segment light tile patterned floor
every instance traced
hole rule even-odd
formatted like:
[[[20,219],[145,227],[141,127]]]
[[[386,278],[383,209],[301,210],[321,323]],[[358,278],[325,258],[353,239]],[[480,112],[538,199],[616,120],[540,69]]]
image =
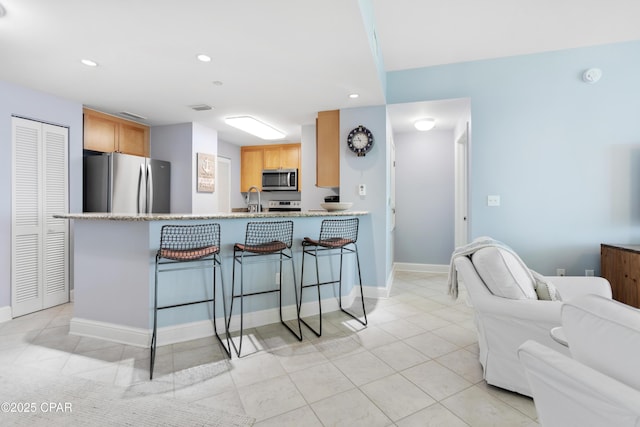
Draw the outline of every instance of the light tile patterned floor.
[[[257,427],[316,426],[403,426],[536,426],[536,411],[531,399],[487,385],[483,380],[471,310],[464,304],[464,294],[455,302],[446,295],[446,274],[397,272],[390,297],[382,300],[367,300],[369,325],[366,329],[342,313],[325,313],[322,338],[318,338],[306,329],[304,342],[299,342],[280,324],[250,330],[255,346],[261,350],[242,358],[226,359],[213,337],[158,348],[153,382],[148,380],[148,350],[100,340],[68,335],[73,306],[66,304],[0,324],[0,362],[4,367],[12,365],[31,367],[35,376],[41,371],[98,381],[142,393],[160,395],[254,417]]]

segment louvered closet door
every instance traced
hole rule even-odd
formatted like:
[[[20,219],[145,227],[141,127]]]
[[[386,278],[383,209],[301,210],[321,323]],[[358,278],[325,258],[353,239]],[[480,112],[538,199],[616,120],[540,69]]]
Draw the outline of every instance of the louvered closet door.
[[[43,219],[44,223],[43,258],[44,262],[43,283],[43,308],[55,306],[69,301],[68,276],[68,220],[52,218],[54,214],[68,213],[67,155],[68,149],[68,129],[55,126],[43,124],[44,186],[44,207]]]
[[[12,244],[12,315],[15,317],[68,301],[68,225],[50,216],[56,213],[67,213],[67,161],[68,129],[13,117]]]

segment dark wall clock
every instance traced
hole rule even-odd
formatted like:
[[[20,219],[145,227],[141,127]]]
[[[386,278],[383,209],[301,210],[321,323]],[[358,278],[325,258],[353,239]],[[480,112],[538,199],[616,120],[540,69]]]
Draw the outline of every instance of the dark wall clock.
[[[365,126],[359,125],[350,132],[347,138],[347,144],[350,150],[354,152],[358,156],[365,156],[371,149],[373,145],[374,140],[373,135]]]

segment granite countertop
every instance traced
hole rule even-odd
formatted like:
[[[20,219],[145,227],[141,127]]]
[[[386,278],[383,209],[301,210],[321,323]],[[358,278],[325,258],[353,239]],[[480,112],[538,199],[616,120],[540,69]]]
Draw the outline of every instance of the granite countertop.
[[[280,218],[278,217],[290,218],[340,216],[358,216],[370,214],[368,211],[335,211],[311,210],[313,211],[291,212],[247,212],[225,213],[199,214],[129,214],[107,213],[76,213],[60,214],[52,215],[56,218],[87,220],[103,220],[126,221],[157,221],[190,220],[227,219],[268,218]]]

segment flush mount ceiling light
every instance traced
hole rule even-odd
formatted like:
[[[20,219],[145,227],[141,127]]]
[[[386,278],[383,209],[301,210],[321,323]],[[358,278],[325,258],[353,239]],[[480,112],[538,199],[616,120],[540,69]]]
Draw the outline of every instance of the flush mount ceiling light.
[[[239,116],[235,117],[230,117],[225,119],[225,123],[229,125],[244,131],[265,140],[275,140],[284,138],[285,134],[269,125],[250,116]]]
[[[211,61],[211,57],[205,54],[198,54],[197,57],[198,60],[202,62],[209,62]]]
[[[83,64],[86,66],[91,67],[97,67],[98,65],[98,63],[92,60],[88,59],[82,59],[81,62]]]
[[[434,128],[435,124],[435,119],[431,118],[426,118],[418,120],[414,123],[415,128],[420,131],[428,131]]]

